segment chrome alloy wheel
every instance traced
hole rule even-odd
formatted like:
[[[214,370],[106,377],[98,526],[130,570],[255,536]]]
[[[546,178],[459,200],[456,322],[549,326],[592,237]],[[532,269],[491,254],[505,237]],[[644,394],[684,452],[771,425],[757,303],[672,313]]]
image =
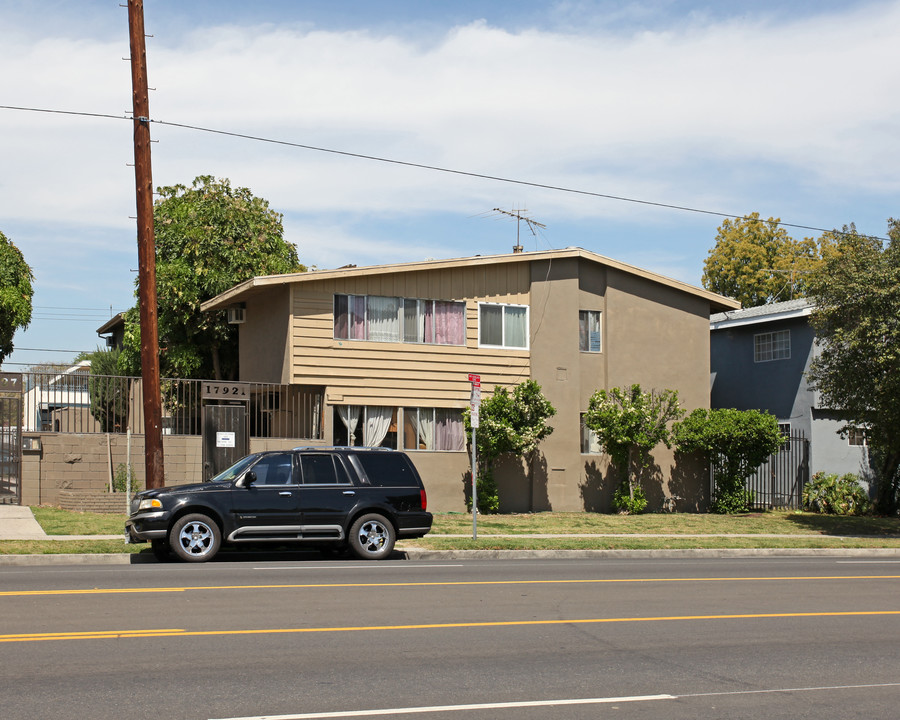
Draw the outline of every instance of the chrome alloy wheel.
[[[368,520],[362,524],[359,530],[359,545],[366,553],[377,554],[381,553],[385,545],[390,540],[390,532],[383,523],[376,520]]]
[[[213,532],[210,526],[204,522],[195,520],[188,523],[180,530],[178,537],[179,544],[186,554],[198,558],[208,554],[213,546],[214,536]]]

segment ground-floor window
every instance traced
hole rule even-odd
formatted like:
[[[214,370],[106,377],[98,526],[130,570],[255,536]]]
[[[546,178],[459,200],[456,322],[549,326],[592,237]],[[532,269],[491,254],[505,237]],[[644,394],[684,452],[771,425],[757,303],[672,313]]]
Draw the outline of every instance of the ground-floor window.
[[[584,412],[581,415],[581,454],[600,454],[602,451],[597,435],[584,424]]]
[[[398,417],[397,408],[391,407],[377,406],[337,405],[334,407],[333,428],[333,444],[339,446],[360,446],[397,448],[398,428]]]
[[[463,409],[432,408],[403,408],[404,419],[403,448],[409,450],[458,451],[465,451],[466,439],[463,421]]]

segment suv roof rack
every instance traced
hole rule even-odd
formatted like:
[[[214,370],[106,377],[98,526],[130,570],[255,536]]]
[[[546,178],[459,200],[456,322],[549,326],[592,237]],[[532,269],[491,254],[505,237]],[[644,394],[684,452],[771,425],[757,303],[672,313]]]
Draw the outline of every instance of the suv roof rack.
[[[393,448],[384,447],[356,446],[300,446],[292,448],[292,451],[332,451],[336,450],[345,451],[377,451],[396,452]]]

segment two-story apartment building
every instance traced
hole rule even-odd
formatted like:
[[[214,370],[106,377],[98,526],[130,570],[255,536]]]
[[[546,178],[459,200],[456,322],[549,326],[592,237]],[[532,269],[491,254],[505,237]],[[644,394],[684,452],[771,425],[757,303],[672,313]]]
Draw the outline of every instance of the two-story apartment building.
[[[815,333],[808,321],[814,306],[808,299],[796,299],[763,306],[719,313],[711,317],[711,364],[712,376],[711,405],[716,408],[756,409],[766,411],[776,416],[785,434],[802,434],[809,442],[809,475],[820,472],[840,474],[855,473],[866,479],[869,471],[865,435],[860,431],[842,435],[838,432],[847,424],[838,413],[822,405],[819,394],[807,379],[807,372],[816,352]]]
[[[322,392],[321,434],[326,443],[388,446],[410,452],[424,479],[433,510],[463,510],[463,488],[470,460],[466,451],[463,415],[469,404],[469,374],[479,374],[485,396],[497,386],[512,387],[528,378],[537,381],[556,409],[553,434],[542,443],[531,486],[521,465],[500,471],[501,508],[507,511],[608,509],[617,479],[582,429],[581,416],[595,390],[638,383],[647,389],[677,389],[685,409],[709,406],[709,320],[711,313],[738,308],[739,303],[699,288],[577,248],[329,270],[253,278],[204,303],[203,310],[229,309],[239,324],[240,380],[288,384]],[[652,508],[670,494],[685,498],[682,510],[703,506],[709,481],[700,469],[676,468],[673,453],[658,447],[647,489]]]

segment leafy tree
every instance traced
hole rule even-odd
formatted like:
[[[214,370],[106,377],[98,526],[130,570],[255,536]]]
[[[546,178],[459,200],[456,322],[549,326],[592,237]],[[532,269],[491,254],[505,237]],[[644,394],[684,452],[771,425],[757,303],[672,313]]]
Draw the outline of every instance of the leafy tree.
[[[809,378],[821,394],[822,405],[843,412],[849,426],[864,427],[876,473],[875,509],[882,514],[897,512],[900,487],[900,220],[890,219],[887,244],[876,238],[860,236],[847,227],[840,241],[840,252],[828,258],[821,272],[814,275],[810,287],[814,308],[810,319],[819,343],[819,350],[811,365]]]
[[[200,311],[201,303],[254,276],[306,271],[299,262],[295,246],[283,240],[282,216],[269,208],[268,201],[254,196],[248,188],[232,188],[229,179],[216,180],[211,176],[196,177],[191,188],[181,185],[158,188],[159,197],[154,208],[160,359],[160,372],[163,377],[233,379],[237,376],[237,331],[227,323],[224,310],[205,313]],[[125,374],[140,375],[140,339],[139,312],[136,306],[126,313],[124,347],[119,369]]]
[[[705,288],[740,301],[746,308],[804,295],[809,274],[821,265],[820,244],[828,244],[829,237],[818,242],[810,237],[795,241],[779,224],[780,220],[772,217],[764,221],[755,213],[736,220],[726,219],[718,229],[715,246],[711,249],[705,262],[702,283]]]
[[[125,378],[118,377],[118,360],[121,353],[120,349],[106,350],[98,350],[85,358],[91,361],[90,376],[88,382],[88,389],[91,403],[90,412],[100,425],[102,432],[123,432],[128,426],[130,391],[130,382]]]
[[[0,363],[13,352],[13,337],[17,329],[26,329],[31,321],[33,292],[32,283],[34,276],[21,251],[0,231]]]
[[[700,452],[712,466],[715,480],[715,499],[711,508],[713,512],[722,513],[746,512],[753,500],[752,494],[746,487],[747,478],[784,442],[775,416],[755,410],[740,411],[732,409],[697,409],[673,427],[673,440],[681,452]]]
[[[613,498],[617,509],[629,512],[641,512],[647,504],[636,474],[649,465],[651,449],[662,443],[671,448],[669,428],[669,423],[680,418],[684,411],[680,408],[677,391],[669,390],[644,392],[638,383],[626,388],[613,388],[609,391],[599,390],[592,395],[584,419],[584,425],[594,432],[601,447],[610,455],[622,478],[622,485]]]
[[[499,499],[497,487],[493,477],[493,466],[501,454],[508,453],[524,457],[528,468],[530,485],[533,480],[533,466],[539,443],[554,431],[546,422],[557,411],[543,394],[540,385],[532,380],[527,380],[514,387],[511,393],[503,386],[496,386],[492,395],[480,403],[479,426],[476,433],[476,446],[478,481],[478,512],[490,513],[499,511]],[[465,420],[468,442],[471,447],[472,431],[469,414],[465,412]]]

